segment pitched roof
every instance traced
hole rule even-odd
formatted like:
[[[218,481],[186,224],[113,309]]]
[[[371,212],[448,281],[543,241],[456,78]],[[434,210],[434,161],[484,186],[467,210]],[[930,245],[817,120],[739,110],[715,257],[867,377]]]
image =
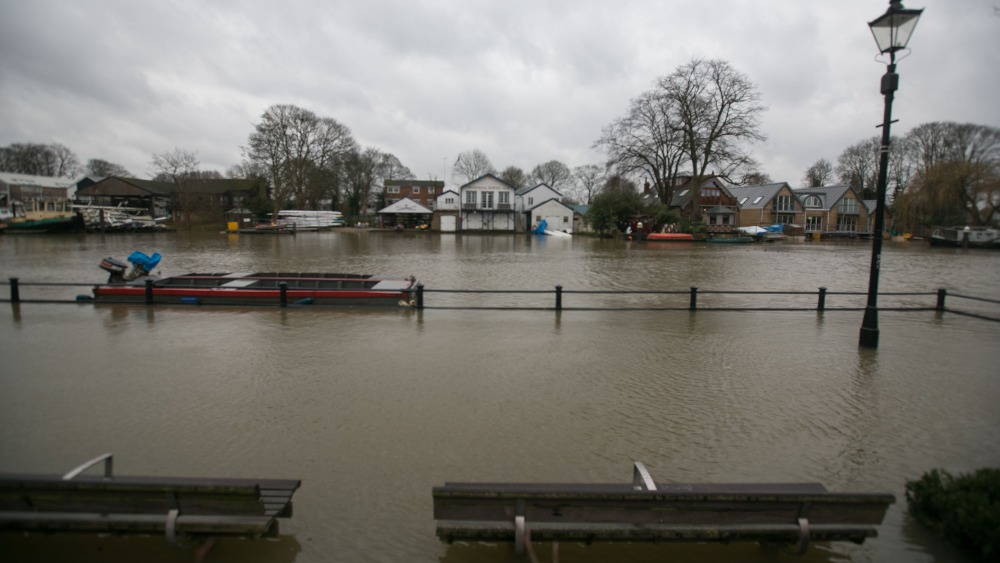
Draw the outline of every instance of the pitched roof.
[[[851,188],[846,184],[837,184],[837,185],[813,187],[799,188],[793,189],[793,192],[803,204],[803,208],[806,199],[810,196],[818,196],[822,206],[818,209],[830,210],[844,195]],[[806,209],[816,209],[818,208],[812,207]]]
[[[486,178],[491,178],[507,186],[516,191],[516,189],[513,185],[491,173],[487,173],[467,183],[460,186],[460,189]]]
[[[394,180],[385,180],[383,186],[418,186],[443,187],[445,186],[445,182],[437,180],[425,180],[403,179],[398,179]]]
[[[763,208],[768,205],[783,187],[788,185],[783,182],[769,184],[745,186],[736,186],[727,188],[730,193],[737,198],[738,204],[741,209],[752,209]]]
[[[178,192],[178,188],[174,183],[143,179],[109,176],[101,181],[81,189],[78,193],[82,195],[108,195],[100,193],[105,187],[101,184],[117,181],[153,195],[168,196]],[[184,187],[192,193],[213,194],[220,194],[235,191],[251,191],[257,188],[260,181],[253,179],[198,179],[189,180]]]
[[[557,204],[572,211],[573,209],[568,205],[558,200],[553,198],[554,199],[549,199],[541,202],[527,209],[530,211],[542,206],[549,205],[553,203]]]
[[[407,197],[401,199],[378,211],[381,214],[432,214],[433,211]]]
[[[670,206],[684,208],[694,199],[694,192],[691,188],[692,182],[690,179],[682,185],[673,188],[673,194]],[[701,184],[700,188],[713,187],[719,188],[726,193],[729,189],[721,179],[716,177],[709,177]],[[655,195],[650,195],[653,200],[657,199]]]
[[[553,192],[561,197],[561,195],[558,191],[544,183],[540,183],[536,185],[529,187],[523,187],[516,190],[516,195],[521,196],[525,195],[530,192],[538,188],[547,188]]]
[[[76,180],[59,177],[41,176],[15,173],[3,172],[0,175],[0,182],[10,185],[47,187],[52,188],[69,188],[75,186]]]

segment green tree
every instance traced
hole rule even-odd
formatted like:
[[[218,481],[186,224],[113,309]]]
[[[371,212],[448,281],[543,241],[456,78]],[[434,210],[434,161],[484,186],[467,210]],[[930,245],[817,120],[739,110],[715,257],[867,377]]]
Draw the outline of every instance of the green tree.
[[[592,201],[587,213],[587,219],[597,233],[607,235],[624,230],[634,217],[641,214],[643,210],[642,199],[633,182],[619,175],[614,175],[607,180],[602,190]]]

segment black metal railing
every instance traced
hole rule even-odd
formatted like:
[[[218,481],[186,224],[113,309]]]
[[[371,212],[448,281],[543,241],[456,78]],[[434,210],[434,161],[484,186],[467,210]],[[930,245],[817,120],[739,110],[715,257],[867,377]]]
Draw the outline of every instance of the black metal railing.
[[[466,310],[606,311],[812,311],[820,313],[842,311],[864,311],[865,291],[831,291],[824,287],[809,291],[775,290],[706,290],[694,286],[680,290],[568,290],[560,285],[543,290],[430,289],[418,283],[410,293],[411,308],[419,310],[451,309]],[[1000,323],[1000,300],[949,292],[942,288],[932,291],[879,293],[883,305],[878,308],[882,311],[926,311],[947,312]],[[102,283],[24,282],[15,277],[2,284],[9,285],[8,299],[0,298],[0,302],[19,303],[71,303],[94,302],[88,295],[70,299],[62,296],[22,297],[23,288],[42,288],[93,287]],[[976,302],[975,311],[946,306],[948,298],[962,302]],[[145,305],[153,305],[155,287],[151,280],[147,280]],[[275,306],[287,306],[286,291],[281,291]],[[427,299],[432,295],[443,299]]]

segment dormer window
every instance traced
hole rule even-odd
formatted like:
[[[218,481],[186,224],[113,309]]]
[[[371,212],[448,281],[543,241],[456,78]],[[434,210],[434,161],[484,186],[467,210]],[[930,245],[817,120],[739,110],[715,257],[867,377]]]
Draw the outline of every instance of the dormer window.
[[[803,205],[807,208],[822,208],[822,202],[819,196],[811,195],[806,198]]]

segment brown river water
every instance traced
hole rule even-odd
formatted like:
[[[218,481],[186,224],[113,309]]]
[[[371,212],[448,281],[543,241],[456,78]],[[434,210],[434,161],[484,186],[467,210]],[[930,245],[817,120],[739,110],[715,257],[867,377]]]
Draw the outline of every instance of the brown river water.
[[[107,255],[122,259],[133,250],[162,253],[161,273],[249,271],[353,272],[417,277],[427,288],[426,310],[398,309],[157,307],[40,302],[0,305],[0,472],[62,473],[102,453],[113,452],[118,474],[295,478],[304,482],[294,498],[295,512],[277,540],[222,540],[205,561],[438,561],[447,563],[523,561],[507,544],[442,544],[434,534],[430,488],[448,481],[631,482],[631,461],[643,461],[658,482],[819,482],[836,491],[884,491],[897,495],[878,536],[863,544],[815,544],[803,558],[753,545],[561,545],[561,562],[607,561],[970,561],[907,516],[904,483],[935,467],[957,473],[1000,464],[1000,323],[945,312],[881,311],[879,349],[859,349],[857,344],[870,262],[870,242],[721,245],[503,236],[414,234],[345,231],[278,236],[169,233],[150,235],[0,236],[0,280],[20,278],[22,300],[71,300],[105,278],[96,265]],[[880,291],[928,294],[882,297],[879,304],[933,307],[937,288],[949,290],[948,306],[1000,317],[1000,306],[956,299],[954,294],[1000,299],[1000,252],[931,248],[921,242],[885,244]],[[0,535],[2,561],[192,561],[192,550],[167,547],[163,539]],[[626,308],[687,306],[687,296],[576,294],[572,291],[686,290],[693,285],[704,291],[698,306],[815,307],[817,296],[713,295],[710,290],[829,292],[826,311],[604,310]],[[537,294],[450,294],[440,289],[539,290]],[[556,284],[564,287],[564,312],[550,310]],[[81,283],[80,287],[30,287],[31,282]]]

